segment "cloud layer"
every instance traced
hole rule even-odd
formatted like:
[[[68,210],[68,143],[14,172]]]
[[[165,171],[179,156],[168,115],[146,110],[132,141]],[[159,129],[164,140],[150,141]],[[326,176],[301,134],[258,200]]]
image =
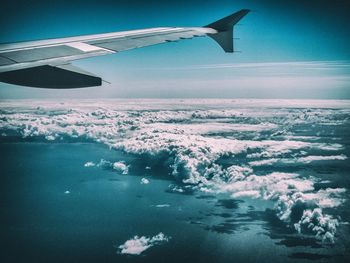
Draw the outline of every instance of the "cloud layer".
[[[316,190],[314,184],[320,181],[315,174],[311,174],[304,167],[321,163],[342,162],[347,160],[340,138],[333,135],[337,128],[347,124],[350,111],[350,104],[345,101],[322,101],[214,100],[161,100],[120,101],[107,100],[105,101],[65,101],[61,103],[41,102],[20,103],[16,102],[4,102],[0,120],[0,128],[3,138],[17,136],[24,138],[37,137],[48,141],[65,140],[91,140],[105,144],[112,148],[136,155],[146,156],[156,162],[164,162],[164,157],[168,159],[172,178],[185,185],[185,187],[173,186],[172,191],[183,192],[189,189],[217,193],[226,193],[235,198],[249,197],[273,201],[275,205],[276,215],[283,221],[302,233],[313,233],[320,239],[333,242],[338,222],[334,217],[323,212],[324,208],[335,208],[343,203],[344,188],[329,188]],[[113,163],[103,160],[98,163],[86,162],[85,167],[97,165],[114,169],[123,175],[128,173],[128,165],[121,161]]]

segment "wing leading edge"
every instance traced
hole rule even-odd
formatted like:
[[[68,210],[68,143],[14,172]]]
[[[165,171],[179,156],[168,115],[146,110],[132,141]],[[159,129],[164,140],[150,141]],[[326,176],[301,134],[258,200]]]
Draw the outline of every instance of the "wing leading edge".
[[[34,87],[64,89],[85,87],[100,86],[102,82],[101,78],[77,68],[68,64],[72,61],[95,56],[111,54],[123,51],[167,42],[171,42],[195,37],[208,36],[212,38],[223,48],[225,52],[234,52],[233,43],[233,28],[235,24],[247,14],[249,10],[244,9],[237,12],[204,27],[189,27],[185,28],[177,27],[165,27],[92,35],[54,39],[34,41],[0,45],[0,81],[12,84]]]

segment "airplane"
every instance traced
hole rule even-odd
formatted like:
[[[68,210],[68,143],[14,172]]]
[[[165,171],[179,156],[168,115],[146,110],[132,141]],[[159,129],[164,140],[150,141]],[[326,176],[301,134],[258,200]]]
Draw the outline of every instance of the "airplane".
[[[13,43],[0,44],[0,82],[8,83],[17,85],[41,88],[60,89],[80,88],[98,86],[102,86],[102,80],[101,78],[70,64],[71,61],[91,57],[110,54],[156,44],[181,40],[202,36],[209,36],[219,44],[225,52],[230,53],[234,52],[233,43],[233,27],[251,10],[243,9],[239,11],[203,27],[162,27],[138,30],[89,35],[43,40]]]

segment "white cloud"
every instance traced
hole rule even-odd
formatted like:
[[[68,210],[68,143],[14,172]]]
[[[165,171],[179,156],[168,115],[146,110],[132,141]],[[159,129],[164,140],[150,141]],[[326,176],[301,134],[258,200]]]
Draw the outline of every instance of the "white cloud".
[[[302,157],[298,159],[298,162],[307,163],[318,161],[338,160],[346,160],[347,158],[348,157],[343,154],[342,155],[338,155],[324,156],[310,156]]]
[[[123,244],[118,247],[118,253],[123,254],[135,255],[139,255],[149,248],[169,241],[170,237],[165,236],[161,231],[159,234],[150,238],[150,237],[143,236],[139,237],[140,236],[134,236],[132,239],[128,240]]]
[[[146,178],[142,178],[140,182],[142,184],[148,184],[151,182]]]
[[[94,162],[86,162],[84,165],[84,167],[92,167],[96,165]]]
[[[331,216],[323,214],[321,208],[317,208],[313,209],[308,209],[304,211],[302,217],[299,222],[295,224],[295,228],[300,232],[308,232],[315,233],[317,238],[318,238],[325,242],[334,243],[334,240],[337,226],[339,225],[338,220],[332,218]]]
[[[161,208],[170,207],[170,205],[168,204],[160,204],[156,205],[157,208]]]
[[[51,135],[48,135],[44,137],[49,141],[54,141],[56,139],[55,136]]]
[[[343,154],[339,155],[318,156],[310,155],[305,157],[293,158],[277,158],[265,159],[256,161],[252,161],[248,164],[254,167],[259,166],[272,165],[277,163],[280,164],[308,164],[313,162],[326,161],[346,160],[347,158],[348,157]]]
[[[301,70],[310,69],[314,70],[317,69],[321,70],[326,69],[324,70],[335,69],[345,69],[350,70],[350,64],[346,61],[293,61],[289,62],[272,62],[250,63],[239,63],[219,64],[197,65],[185,67],[177,68],[164,68],[162,69],[173,70],[175,69],[180,70],[187,70],[191,69],[195,70],[206,69],[212,69],[235,68],[240,68],[238,69],[246,68],[250,68],[257,69],[262,68],[277,69],[284,68],[282,69],[293,68],[297,68]]]
[[[130,167],[123,162],[117,162],[113,163],[113,166],[112,166],[114,170],[116,170],[118,172],[122,173],[124,175],[128,174],[129,168]]]

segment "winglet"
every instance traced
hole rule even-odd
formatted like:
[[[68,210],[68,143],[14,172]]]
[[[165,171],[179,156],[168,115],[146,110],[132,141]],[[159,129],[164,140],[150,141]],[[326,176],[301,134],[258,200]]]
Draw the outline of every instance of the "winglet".
[[[209,36],[213,39],[223,48],[225,52],[231,53],[234,52],[233,43],[233,29],[234,25],[238,23],[246,14],[250,12],[250,10],[246,9],[242,9],[242,10],[223,18],[208,25],[204,27],[207,27],[212,28],[218,31],[218,33],[214,34],[209,34]]]

